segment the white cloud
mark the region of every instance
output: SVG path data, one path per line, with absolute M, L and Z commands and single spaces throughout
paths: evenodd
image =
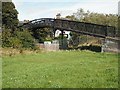
M 14 2 L 79 2 L 81 0 L 11 0 Z
M 88 10 L 93 12 L 104 13 L 111 13 L 116 14 L 118 11 L 118 3 L 116 2 L 83 2 L 85 3 L 80 4 L 82 3 L 79 3 L 73 6 L 72 9 L 77 10 L 75 9 L 82 8 L 85 10 Z
M 120 0 L 11 0 L 14 2 L 118 2 Z
M 74 2 L 80 1 L 79 2 L 75 4 L 75 3 L 71 6 L 67 6 L 67 5 L 63 7 L 58 7 L 54 8 L 43 6 L 45 7 L 38 8 L 34 6 L 33 10 L 32 8 L 31 8 L 27 10 L 25 8 L 23 11 L 19 12 L 19 18 L 20 20 L 29 19 L 31 20 L 37 18 L 43 18 L 47 17 L 45 18 L 49 17 L 54 18 L 57 13 L 61 13 L 61 14 L 63 17 L 67 15 L 70 15 L 76 12 L 78 10 L 76 9 L 83 8 L 85 11 L 88 10 L 92 12 L 102 13 L 106 13 L 109 14 L 109 13 L 113 14 L 117 14 L 118 12 L 118 1 L 120 0 L 111 0 L 113 1 L 107 0 L 98 0 L 100 1 L 93 0 L 85 1 L 75 0 L 74 1 Z M 18 8 L 20 9 L 22 7 L 24 0 L 13 0 L 13 1 L 17 7 L 18 10 Z M 39 2 L 37 3 L 44 1 L 42 0 L 29 0 L 31 1 L 26 0 L 27 3 L 27 1 L 29 2 L 33 1 L 35 2 Z M 56 3 L 56 0 L 48 1 L 50 0 L 44 0 L 47 1 L 51 2 L 55 1 Z M 60 1 L 59 2 L 59 3 L 63 1 L 62 0 Z M 73 0 L 69 0 L 72 2 Z M 66 0 L 67 3 L 68 0 Z

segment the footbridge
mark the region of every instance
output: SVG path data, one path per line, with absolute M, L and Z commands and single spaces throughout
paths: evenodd
M 96 24 L 83 22 L 68 20 L 62 19 L 46 18 L 42 18 L 38 19 L 32 20 L 28 22 L 23 24 L 22 26 L 26 28 L 33 29 L 33 30 L 35 29 L 47 27 L 52 28 L 52 29 L 54 33 L 54 35 L 56 30 L 60 30 L 62 33 L 63 36 L 63 31 L 69 31 L 78 33 L 86 35 L 88 35 L 96 37 L 102 38 L 107 42 L 106 40 L 111 40 L 111 38 L 113 42 L 115 38 L 116 39 L 117 32 L 115 27 L 111 26 L 103 25 Z
M 82 22 L 67 20 L 61 19 L 45 18 L 39 18 L 41 19 L 36 19 L 23 24 L 23 26 L 30 29 L 34 29 L 48 27 L 53 28 L 53 32 L 55 32 L 57 29 L 62 30 L 75 32 L 88 35 L 99 37 L 105 38 L 108 37 L 114 37 L 112 38 L 116 37 L 116 28 L 111 26 L 104 25 L 100 25 L 91 23 Z

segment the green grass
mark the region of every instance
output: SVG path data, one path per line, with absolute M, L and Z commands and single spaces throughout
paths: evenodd
M 116 54 L 104 53 L 98 53 L 82 51 L 59 51 L 57 52 L 50 52 L 38 54 L 22 55 L 18 55 L 10 57 L 8 56 L 4 56 L 3 59 L 3 68 L 2 66 L 3 72 L 3 84 L 2 82 L 3 88 L 117 88 L 118 86 L 118 61 L 117 56 Z

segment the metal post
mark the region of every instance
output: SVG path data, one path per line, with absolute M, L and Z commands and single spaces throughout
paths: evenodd
M 56 33 L 55 29 L 54 32 L 52 33 L 54 33 L 53 37 L 55 40 L 55 31 Z
M 62 41 L 62 50 L 64 45 L 64 43 L 63 45 L 64 41 L 64 31 L 62 29 L 61 31 L 62 39 L 61 37 Z

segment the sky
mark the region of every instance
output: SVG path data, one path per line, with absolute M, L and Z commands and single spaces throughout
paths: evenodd
M 19 20 L 21 21 L 26 20 L 30 20 L 42 18 L 55 18 L 57 13 L 61 13 L 61 16 L 64 17 L 68 15 L 72 15 L 74 13 L 78 11 L 76 10 L 81 8 L 85 10 L 85 11 L 89 10 L 90 12 L 94 12 L 108 14 L 118 14 L 118 4 L 119 0 L 12 0 L 15 5 L 17 10 L 19 14 L 18 15 Z

